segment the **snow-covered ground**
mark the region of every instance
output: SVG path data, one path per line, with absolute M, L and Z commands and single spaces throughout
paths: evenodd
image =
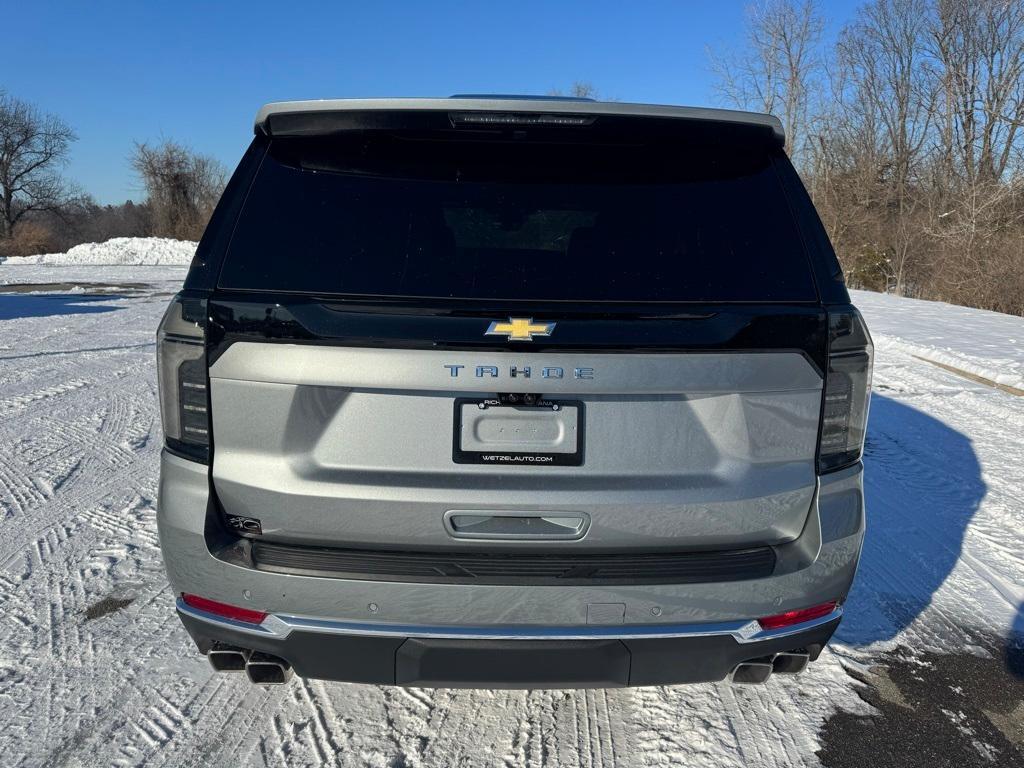
M 878 335 L 879 346 L 894 344 L 925 359 L 950 366 L 1004 385 L 1024 390 L 1024 323 L 1019 317 L 938 302 L 910 299 L 867 291 L 853 291 L 853 300 L 869 319 L 872 332 Z
M 160 561 L 154 516 L 160 436 L 154 365 L 154 330 L 168 298 L 184 277 L 183 267 L 0 266 L 0 764 L 5 766 L 466 765 L 811 766 L 1022 765 L 1024 742 L 1024 661 L 1010 639 L 1024 629 L 1024 399 L 964 378 L 917 358 L 954 349 L 958 365 L 982 360 L 989 379 L 1019 366 L 1024 319 L 885 297 L 857 295 L 878 344 L 867 466 L 869 536 L 848 613 L 832 647 L 799 678 L 774 678 L 763 687 L 702 686 L 599 691 L 475 691 L 402 689 L 304 681 L 267 689 L 250 686 L 241 676 L 214 675 L 179 625 Z
M 19 257 L 0 258 L 0 263 L 9 266 L 32 265 L 66 265 L 122 266 L 189 265 L 198 244 L 194 242 L 152 237 L 124 237 L 111 239 L 101 243 L 87 243 L 75 246 L 66 252 Z

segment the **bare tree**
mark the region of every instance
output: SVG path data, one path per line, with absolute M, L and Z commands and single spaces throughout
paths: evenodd
M 578 98 L 587 98 L 596 99 L 600 98 L 597 88 L 589 81 L 576 80 L 568 90 L 568 95 L 558 88 L 554 88 L 549 91 L 547 95 L 554 96 L 567 96 Z
M 725 102 L 736 107 L 766 112 L 779 116 L 786 133 L 789 153 L 799 165 L 803 154 L 814 94 L 820 79 L 822 63 L 820 49 L 824 27 L 824 20 L 817 0 L 764 0 L 747 8 L 746 26 L 747 48 L 741 54 L 711 55 L 712 67 L 717 77 L 717 91 Z
M 58 171 L 66 160 L 70 144 L 77 138 L 71 128 L 58 117 L 41 112 L 32 104 L 0 92 L 0 240 L 10 237 L 19 221 L 32 211 L 49 211 L 58 209 L 68 195 L 66 185 Z
M 935 250 L 936 267 L 931 279 L 931 296 L 955 303 L 986 307 L 999 311 L 1024 314 L 1024 251 L 1020 247 L 1024 217 L 1024 178 L 1017 176 L 1005 182 L 978 182 L 965 186 L 957 196 L 954 208 L 938 215 L 926 233 Z
M 1021 174 L 1021 141 L 1024 124 L 1024 3 L 1020 0 L 935 0 L 930 21 L 930 50 L 940 83 L 936 105 L 935 170 L 929 186 L 933 200 L 925 231 L 932 248 L 931 292 L 938 298 L 1024 314 L 1024 254 L 1019 247 L 1024 223 L 1024 179 Z
M 783 120 L 789 139 L 789 150 L 813 197 L 850 284 L 1024 314 L 1024 146 L 1024 0 L 864 0 L 833 46 L 824 46 L 821 14 L 812 0 L 766 0 L 748 10 L 746 49 L 737 55 L 713 60 L 720 95 L 731 105 L 775 113 Z
M 856 73 L 840 59 L 832 64 L 827 82 L 829 91 L 813 121 L 813 131 L 808 137 L 805 179 L 833 243 L 838 251 L 845 256 L 844 262 L 848 275 L 857 280 L 864 269 L 859 262 L 864 258 L 868 261 L 867 270 L 877 267 L 879 260 L 876 248 L 864 239 L 871 227 L 875 208 L 880 197 L 879 186 L 882 149 L 876 112 L 863 90 L 855 87 Z
M 154 235 L 185 239 L 199 239 L 224 188 L 226 172 L 221 163 L 212 157 L 200 154 L 176 142 L 168 140 L 158 145 L 137 144 L 131 162 L 133 168 L 143 182 L 147 193 Z
M 948 170 L 962 176 L 968 184 L 984 184 L 1002 178 L 1013 158 L 1024 121 L 1024 4 L 1017 0 L 937 0 L 931 28 L 932 53 L 942 70 L 942 98 L 938 110 L 943 128 L 940 135 L 942 152 Z
M 849 98 L 853 105 L 851 114 L 862 121 L 860 138 L 875 148 L 877 201 L 888 233 L 882 246 L 886 254 L 882 263 L 893 288 L 898 293 L 905 293 L 912 260 L 918 253 L 914 246 L 920 234 L 917 222 L 919 203 L 915 181 L 930 130 L 935 98 L 935 86 L 931 71 L 925 64 L 925 48 L 928 20 L 926 0 L 875 0 L 859 10 L 856 20 L 843 31 L 837 47 L 839 55 L 849 74 Z

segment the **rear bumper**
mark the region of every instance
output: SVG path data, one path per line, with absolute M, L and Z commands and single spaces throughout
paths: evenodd
M 175 594 L 190 593 L 272 614 L 258 630 L 187 610 L 180 611 L 185 626 L 205 651 L 214 640 L 287 658 L 301 676 L 410 685 L 523 686 L 645 685 L 722 679 L 739 662 L 801 647 L 821 647 L 839 622 L 835 614 L 823 623 L 799 627 L 799 634 L 750 637 L 750 619 L 844 599 L 855 575 L 863 537 L 862 467 L 858 466 L 822 477 L 805 533 L 778 560 L 771 576 L 740 581 L 540 586 L 360 580 L 258 570 L 219 558 L 209 550 L 207 528 L 210 497 L 207 467 L 163 453 L 158 517 L 161 545 L 169 579 Z
M 801 648 L 816 658 L 840 622 L 841 608 L 821 619 L 776 631 L 764 631 L 754 622 L 732 622 L 715 625 L 689 625 L 637 627 L 528 628 L 408 627 L 310 620 L 271 615 L 260 625 L 247 625 L 209 615 L 178 602 L 179 617 L 201 650 L 207 652 L 216 642 L 282 657 L 303 677 L 351 682 L 426 687 L 555 688 L 614 687 L 693 683 L 723 680 L 738 664 Z

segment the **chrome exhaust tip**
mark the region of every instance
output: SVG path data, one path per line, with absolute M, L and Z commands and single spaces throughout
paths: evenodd
M 769 656 L 769 660 L 756 660 L 739 664 L 732 672 L 730 676 L 730 682 L 737 684 L 763 684 L 769 679 L 773 671 L 773 664 Z
M 255 684 L 268 684 L 272 685 L 288 683 L 293 673 L 290 663 L 283 659 L 261 652 L 252 652 L 244 668 L 250 681 Z
M 774 673 L 779 674 L 797 674 L 803 671 L 807 666 L 810 660 L 809 653 L 805 651 L 792 651 L 777 654 L 772 663 Z
M 240 672 L 245 670 L 248 657 L 250 652 L 245 649 L 220 644 L 216 644 L 207 654 L 207 658 L 212 668 L 218 672 Z

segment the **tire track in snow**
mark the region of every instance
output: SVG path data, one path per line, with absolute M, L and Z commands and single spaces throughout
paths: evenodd
M 57 398 L 65 394 L 90 386 L 89 382 L 81 380 L 72 380 L 61 384 L 49 386 L 24 395 L 19 395 L 0 399 L 0 416 L 8 416 L 11 412 L 23 410 L 29 406 L 35 406 L 41 401 Z
M 23 515 L 46 500 L 46 495 L 31 480 L 28 472 L 19 467 L 19 463 L 15 457 L 5 457 L 0 454 L 0 501 L 3 505 L 5 519 Z
M 41 578 L 62 551 L 69 560 L 94 551 L 95 571 L 86 569 L 73 594 L 67 593 L 54 615 L 75 610 L 126 580 L 150 585 L 132 588 L 144 594 L 123 614 L 101 619 L 123 635 L 115 645 L 90 631 L 77 638 L 69 632 L 64 643 L 75 644 L 109 668 L 109 676 L 93 680 L 86 697 L 71 705 L 100 709 L 103 715 L 86 721 L 55 705 L 63 688 L 79 685 L 83 678 L 60 678 L 47 699 L 56 725 L 45 741 L 66 746 L 63 756 L 93 754 L 99 761 L 160 765 L 262 764 L 287 760 L 297 764 L 488 765 L 499 762 L 537 766 L 554 763 L 573 766 L 611 764 L 632 735 L 634 692 L 464 691 L 383 689 L 333 684 L 299 683 L 268 691 L 254 689 L 240 676 L 225 679 L 211 674 L 193 652 L 170 608 L 158 568 L 143 568 L 145 552 L 154 552 L 151 520 L 146 517 L 154 492 L 158 448 L 150 438 L 155 428 L 156 400 L 147 377 L 110 377 L 106 371 L 89 390 L 41 399 L 19 410 L 19 426 L 46 410 L 45 422 L 65 422 L 55 442 L 34 447 L 43 468 L 54 467 L 73 453 L 56 442 L 75 447 L 80 464 L 72 482 L 55 484 L 54 497 L 38 504 L 44 516 L 24 521 L 0 546 L 8 564 L 62 522 L 73 530 L 57 551 L 49 550 L 23 581 L 14 581 L 17 592 Z M 84 725 L 90 735 L 62 742 L 61 731 L 77 732 Z M 678 714 L 666 707 L 661 726 L 674 723 Z M 147 350 L 139 352 L 139 372 L 151 364 Z M 161 693 L 177 712 L 153 703 Z M 56 665 L 44 665 L 36 670 L 46 676 Z M 141 731 L 126 727 L 137 718 Z M 381 725 L 390 719 L 392 726 L 387 735 Z M 57 570 L 53 582 L 69 577 Z M 38 365 L 40 360 L 23 360 L 22 365 Z
M 159 448 L 151 337 L 164 303 L 131 300 L 115 324 L 91 314 L 66 318 L 76 337 L 30 318 L 10 326 L 12 353 L 65 348 L 73 338 L 120 346 L 116 352 L 4 360 L 2 377 L 20 392 L 1 401 L 6 409 L 0 428 L 0 451 L 0 612 L 0 752 L 10 764 L 193 766 L 230 765 L 520 766 L 567 765 L 815 766 L 816 731 L 833 706 L 867 709 L 851 691 L 836 654 L 826 653 L 799 682 L 780 679 L 754 690 L 717 685 L 622 691 L 480 691 L 410 690 L 300 681 L 269 690 L 251 687 L 243 676 L 213 675 L 177 622 L 160 565 L 152 513 Z M 1024 428 L 1024 411 L 994 398 L 1003 394 L 965 388 L 942 373 L 882 350 L 876 380 L 898 398 L 969 432 L 981 450 Z M 962 546 L 996 580 L 1019 571 L 1020 558 L 999 534 L 1000 526 L 1021 508 L 1022 489 L 1008 450 L 1005 459 L 987 453 L 987 510 L 1002 509 L 1001 516 L 977 515 Z M 960 504 L 955 471 L 929 474 L 928 445 L 891 441 L 885 436 L 869 471 L 887 490 L 904 485 L 908 494 L 937 493 Z M 961 559 L 957 578 L 944 586 L 958 601 L 939 594 L 912 630 L 932 644 L 960 642 L 952 625 L 977 620 L 968 589 L 987 589 L 979 569 Z M 928 592 L 928 583 L 909 571 L 921 567 L 897 547 L 863 574 L 869 585 L 903 584 L 910 593 Z M 80 611 L 110 594 L 132 594 L 136 601 L 121 611 L 85 624 Z M 56 367 L 59 360 L 74 360 L 74 379 L 89 384 L 63 392 L 48 391 L 69 369 Z M 889 495 L 878 511 L 897 518 L 902 512 Z

